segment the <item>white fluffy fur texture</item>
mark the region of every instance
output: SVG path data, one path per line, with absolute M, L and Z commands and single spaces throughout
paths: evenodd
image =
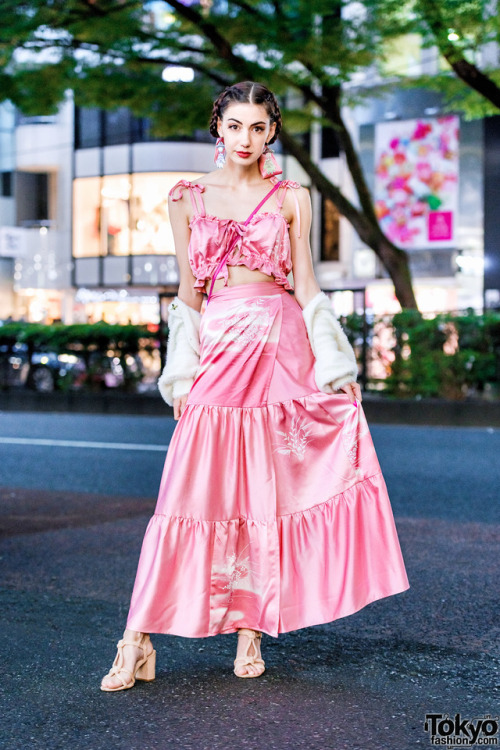
M 320 390 L 327 393 L 332 393 L 348 383 L 356 381 L 357 375 L 357 366 L 354 352 L 333 311 L 330 300 L 324 292 L 320 292 L 305 306 L 302 312 L 312 350 L 316 361 L 314 367 L 315 381 Z
M 199 367 L 200 355 L 199 333 L 201 318 L 201 314 L 176 297 L 168 309 L 168 324 L 169 330 L 166 363 L 158 382 L 158 387 L 165 402 L 172 407 L 174 399 L 189 393 L 196 376 Z

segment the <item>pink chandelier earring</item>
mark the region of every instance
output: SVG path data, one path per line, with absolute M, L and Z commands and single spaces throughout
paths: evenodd
M 267 179 L 283 173 L 279 165 L 272 150 L 269 147 L 267 143 L 258 161 L 260 172 L 263 178 Z
M 217 168 L 220 169 L 224 167 L 226 159 L 226 153 L 224 141 L 223 137 L 219 137 L 216 142 L 214 160 L 214 162 Z

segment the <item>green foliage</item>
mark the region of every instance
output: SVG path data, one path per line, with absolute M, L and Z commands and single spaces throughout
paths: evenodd
M 52 351 L 56 353 L 64 353 L 84 349 L 105 351 L 110 348 L 116 348 L 129 353 L 138 353 L 140 342 L 145 339 L 155 339 L 156 333 L 149 331 L 146 327 L 129 325 L 125 326 L 113 325 L 103 322 L 99 322 L 92 324 L 80 324 L 66 325 L 58 323 L 50 325 L 20 322 L 11 322 L 0 327 L 0 343 L 24 343 L 29 344 L 40 351 Z
M 402 313 L 394 316 L 392 323 L 395 342 L 392 351 L 394 358 L 390 375 L 386 380 L 384 390 L 387 394 L 406 397 L 441 397 L 455 399 L 461 399 L 471 394 L 484 392 L 486 386 L 498 386 L 500 372 L 500 315 L 496 313 L 477 315 L 470 311 L 465 315 L 442 314 L 428 320 L 417 313 Z
M 283 0 L 278 3 L 259 0 L 215 2 L 208 15 L 203 15 L 199 4 L 155 3 L 156 10 L 149 3 L 75 0 L 45 2 L 41 0 L 27 0 L 21 4 L 9 2 L 3 10 L 0 37 L 0 72 L 4 77 L 0 98 L 10 98 L 24 113 L 51 113 L 68 88 L 74 89 L 77 103 L 103 107 L 128 106 L 137 115 L 148 115 L 155 121 L 157 132 L 165 135 L 192 132 L 204 119 L 215 89 L 242 78 L 262 79 L 278 93 L 285 93 L 292 88 L 302 94 L 314 86 L 337 86 L 349 80 L 351 75 L 376 60 L 390 18 L 398 9 L 387 8 L 384 16 L 367 2 L 365 12 L 345 14 L 343 0 Z M 167 64 L 192 66 L 198 74 L 194 84 L 165 84 L 160 75 Z M 164 12 L 156 14 L 163 4 Z
M 349 341 L 354 348 L 362 342 L 364 336 L 365 326 L 364 318 L 361 314 L 354 312 L 345 317 L 340 321 L 343 329 Z
M 354 3 L 341 0 L 215 0 L 207 13 L 197 1 L 146 2 L 106 0 L 10 0 L 3 4 L 0 34 L 0 101 L 9 99 L 26 114 L 52 113 L 69 88 L 74 92 L 76 104 L 111 109 L 125 105 L 136 115 L 150 118 L 155 136 L 191 135 L 208 121 L 215 91 L 242 79 L 262 80 L 284 99 L 287 129 L 282 139 L 324 197 L 330 199 L 351 223 L 363 241 L 373 249 L 387 269 L 402 307 L 416 306 L 408 264 L 383 235 L 376 220 L 371 194 L 351 135 L 342 116 L 344 101 L 357 102 L 363 94 L 373 96 L 371 81 L 364 91 L 351 85 L 356 74 L 385 60 L 388 43 L 406 34 L 421 35 L 425 44 L 438 43 L 445 58 L 475 55 L 480 45 L 499 38 L 498 17 L 487 0 L 362 0 Z M 355 202 L 312 163 L 309 151 L 290 135 L 304 132 L 313 119 L 335 129 L 358 195 Z M 436 85 L 445 92 L 450 106 L 459 107 L 473 117 L 494 112 L 495 97 L 480 96 L 451 74 L 438 76 Z M 166 83 L 161 78 L 165 66 L 189 66 L 196 72 L 193 83 Z M 448 31 L 457 28 L 459 42 L 451 44 Z M 490 71 L 492 89 L 498 72 Z
M 70 61 L 64 60 L 59 63 L 50 66 L 19 70 L 15 79 L 15 85 L 9 88 L 11 101 L 27 115 L 35 116 L 41 114 L 51 115 L 57 113 L 60 102 L 64 99 L 65 92 L 73 85 L 73 73 Z
M 263 80 L 281 95 L 293 90 L 314 103 L 314 92 L 350 83 L 353 74 L 371 65 L 378 65 L 381 73 L 390 43 L 409 34 L 421 36 L 424 46 L 436 45 L 453 55 L 475 62 L 477 50 L 487 42 L 500 40 L 500 20 L 488 0 L 366 0 L 352 4 L 341 0 L 256 0 L 215 2 L 207 15 L 198 3 L 118 2 L 111 0 L 27 0 L 19 4 L 12 1 L 3 4 L 0 37 L 0 100 L 11 99 L 25 114 L 52 114 L 68 89 L 74 90 L 77 104 L 107 108 L 126 105 L 137 115 L 152 118 L 156 136 L 190 135 L 206 121 L 214 91 L 241 78 Z M 461 109 L 473 118 L 493 113 L 496 107 L 449 72 L 433 76 L 420 76 L 409 82 L 402 74 L 400 82 L 440 89 L 450 107 Z M 194 83 L 165 83 L 160 76 L 165 65 L 189 65 L 197 72 Z M 296 121 L 310 118 L 301 101 L 290 108 L 288 120 L 294 132 L 302 132 Z M 360 96 L 360 90 L 349 89 L 348 97 L 353 100 Z M 499 83 L 499 71 L 488 71 L 492 81 Z M 452 46 L 447 36 L 451 30 L 458 35 Z
M 0 37 L 0 99 L 10 99 L 26 114 L 52 114 L 68 89 L 74 89 L 77 103 L 108 108 L 127 105 L 136 115 L 152 117 L 158 135 L 191 134 L 205 119 L 215 89 L 241 78 L 262 79 L 280 94 L 294 90 L 313 102 L 312 92 L 350 82 L 353 74 L 375 63 L 382 70 L 389 43 L 410 34 L 421 36 L 424 46 L 438 45 L 442 52 L 474 62 L 480 46 L 500 39 L 500 19 L 489 0 L 366 0 L 349 4 L 342 0 L 256 0 L 215 2 L 207 15 L 199 4 L 98 0 L 26 0 L 21 4 L 12 1 L 3 4 Z M 445 94 L 450 106 L 461 108 L 473 117 L 492 112 L 492 106 L 451 74 L 417 78 L 419 85 L 438 87 Z M 198 75 L 194 84 L 165 84 L 160 75 L 168 64 L 192 66 Z M 488 71 L 493 81 L 498 81 L 498 71 Z M 452 44 L 448 39 L 450 30 L 458 37 Z M 298 115 L 303 102 L 291 110 Z
M 481 395 L 488 388 L 497 388 L 500 383 L 500 313 L 491 312 L 479 315 L 471 311 L 461 315 L 442 314 L 430 319 L 424 317 L 416 311 L 405 311 L 394 316 L 390 324 L 394 343 L 389 353 L 393 359 L 389 375 L 383 382 L 383 394 L 395 397 L 439 397 L 459 400 L 471 395 Z M 105 323 L 66 325 L 58 324 L 48 325 L 14 322 L 0 326 L 0 344 L 26 343 L 31 351 L 50 351 L 58 354 L 71 353 L 80 355 L 87 363 L 86 385 L 90 388 L 101 373 L 105 357 L 110 353 L 120 358 L 125 375 L 124 388 L 133 387 L 142 375 L 127 366 L 127 356 L 156 348 L 158 334 L 142 326 L 120 326 Z M 363 316 L 353 313 L 341 321 L 349 340 L 359 354 L 364 334 Z M 372 346 L 379 325 L 384 325 L 384 321 L 373 320 L 368 326 L 368 344 Z M 377 384 L 372 379 L 367 388 L 374 388 Z
M 409 5 L 419 22 L 419 29 L 428 45 L 447 43 L 449 33 L 453 32 L 459 37 L 455 41 L 455 49 L 462 54 L 466 55 L 475 51 L 483 44 L 494 41 L 498 41 L 500 29 L 498 16 L 489 0 L 448 0 L 437 3 L 433 0 L 413 0 Z
M 389 13 L 389 20 L 383 34 L 384 41 L 378 59 L 379 72 L 384 76 L 384 66 L 388 55 L 392 54 L 393 44 L 402 43 L 410 36 L 420 38 L 423 49 L 430 48 L 436 53 L 436 61 L 439 65 L 439 72 L 433 75 L 420 75 L 414 70 L 396 72 L 398 85 L 405 87 L 415 87 L 439 91 L 449 111 L 460 111 L 469 119 L 484 117 L 498 113 L 500 92 L 500 71 L 498 67 L 485 67 L 482 63 L 482 50 L 486 44 L 500 42 L 500 15 L 495 5 L 485 0 L 403 0 L 399 3 L 392 0 L 365 0 L 365 4 L 371 5 L 375 16 L 383 18 Z M 389 76 L 388 88 L 394 86 L 394 71 Z M 451 68 L 455 64 L 459 64 L 461 76 Z M 488 77 L 485 81 L 477 80 L 481 73 Z
M 498 108 L 478 92 L 468 86 L 461 80 L 453 76 L 451 72 L 447 71 L 432 76 L 424 75 L 409 79 L 408 78 L 401 82 L 404 87 L 410 89 L 424 89 L 440 93 L 443 98 L 443 110 L 451 113 L 461 112 L 467 121 L 492 116 L 498 114 Z M 489 71 L 489 77 L 496 85 L 500 87 L 500 70 Z M 395 84 L 381 87 L 381 90 L 391 90 Z

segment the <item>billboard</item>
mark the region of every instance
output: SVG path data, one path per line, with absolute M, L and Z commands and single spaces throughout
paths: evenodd
M 407 249 L 427 249 L 435 247 L 453 247 L 455 243 L 458 202 L 459 174 L 459 118 L 453 115 L 444 117 L 380 123 L 375 126 L 375 209 L 381 228 L 389 239 L 396 244 Z

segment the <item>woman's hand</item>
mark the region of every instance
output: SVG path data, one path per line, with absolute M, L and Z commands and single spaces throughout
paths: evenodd
M 346 393 L 351 403 L 356 405 L 358 401 L 360 404 L 362 400 L 361 390 L 360 385 L 356 382 L 351 382 L 338 389 Z
M 174 413 L 174 418 L 176 421 L 179 420 L 185 408 L 188 397 L 187 393 L 186 395 L 179 397 L 174 399 L 173 403 Z

